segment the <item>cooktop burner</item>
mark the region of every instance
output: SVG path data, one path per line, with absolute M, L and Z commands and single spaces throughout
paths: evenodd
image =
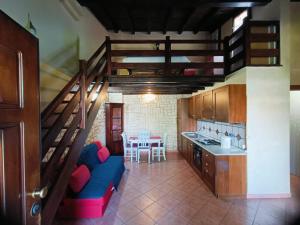
M 196 140 L 200 143 L 206 145 L 220 145 L 220 142 L 216 141 L 212 139 L 204 139 L 200 140 Z

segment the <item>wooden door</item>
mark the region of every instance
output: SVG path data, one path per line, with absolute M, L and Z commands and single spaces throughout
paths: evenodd
M 39 212 L 40 208 L 40 199 L 36 194 L 34 198 L 32 192 L 39 189 L 40 181 L 40 122 L 39 99 L 39 77 L 38 40 L 1 11 L 0 12 L 0 206 L 1 224 L 4 224 L 4 218 L 10 224 L 34 225 L 39 224 L 41 220 Z
M 106 119 L 107 123 L 106 127 L 107 131 L 106 133 L 107 141 L 107 145 L 112 154 L 123 155 L 123 150 L 122 137 L 121 135 L 123 131 L 123 104 L 121 103 L 109 103 L 107 104 L 106 105 Z
M 214 90 L 213 91 L 213 104 L 214 116 L 214 120 L 222 122 L 229 122 L 229 86 L 226 86 L 218 88 Z
M 202 113 L 201 115 L 202 119 L 206 119 L 209 120 L 213 119 L 213 104 L 212 91 L 208 91 L 201 94 L 202 100 Z

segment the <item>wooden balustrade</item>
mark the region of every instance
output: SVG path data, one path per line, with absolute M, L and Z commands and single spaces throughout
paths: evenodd
M 224 39 L 224 66 L 225 76 L 245 66 L 280 66 L 280 38 L 279 21 L 248 21 L 231 35 Z
M 58 95 L 48 106 L 41 115 L 43 137 L 42 142 L 42 167 L 41 176 L 42 186 L 47 186 L 49 190 L 47 198 L 43 200 L 43 224 L 50 225 L 53 219 L 68 184 L 68 179 L 79 156 L 80 151 L 84 144 L 100 106 L 106 95 L 108 87 L 108 82 L 105 76 L 107 65 L 107 50 L 106 52 L 107 42 L 105 42 L 100 47 L 91 57 L 88 61 L 80 60 L 80 70 L 61 91 Z

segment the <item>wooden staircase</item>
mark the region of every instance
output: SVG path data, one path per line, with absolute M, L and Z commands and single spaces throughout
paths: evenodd
M 70 176 L 75 164 L 78 160 L 81 148 L 84 146 L 85 142 L 102 102 L 105 100 L 107 94 L 108 82 L 105 75 L 107 72 L 106 47 L 104 42 L 88 61 L 80 60 L 80 70 L 69 82 L 58 95 L 47 107 L 42 113 L 41 118 L 41 134 L 42 138 L 41 155 L 41 187 L 48 187 L 49 191 L 47 197 L 43 200 L 42 221 L 42 225 L 51 225 L 58 207 L 64 195 L 68 182 Z

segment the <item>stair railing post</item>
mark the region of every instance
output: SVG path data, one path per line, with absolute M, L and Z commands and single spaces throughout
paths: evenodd
M 229 42 L 229 38 L 228 36 L 224 38 L 223 48 L 224 54 L 224 74 L 225 76 L 229 74 L 231 69 L 230 66 L 231 68 L 230 61 L 230 57 Z
M 165 74 L 168 75 L 170 74 L 171 70 L 171 47 L 170 36 L 166 36 L 165 47 Z
M 107 71 L 107 75 L 112 75 L 111 57 L 111 44 L 110 37 L 108 36 L 106 36 L 106 61 Z
M 248 21 L 245 27 L 243 32 L 244 38 L 244 66 L 248 66 L 251 65 L 251 46 L 250 39 L 251 31 L 251 27 L 249 22 Z
M 81 119 L 80 128 L 85 129 L 86 125 L 86 120 L 87 114 L 86 110 L 87 92 L 86 82 L 87 68 L 87 61 L 83 60 L 80 60 L 80 83 L 79 81 L 80 87 L 80 101 Z

